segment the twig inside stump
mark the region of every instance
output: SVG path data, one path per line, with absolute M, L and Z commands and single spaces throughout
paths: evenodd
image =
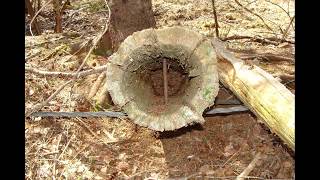
M 165 105 L 167 105 L 168 97 L 168 88 L 167 73 L 167 62 L 165 58 L 163 61 L 163 75 L 164 91 L 164 95 Z

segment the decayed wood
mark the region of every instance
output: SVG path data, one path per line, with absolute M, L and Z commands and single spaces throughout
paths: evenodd
M 295 147 L 295 137 L 294 133 L 295 129 L 295 118 L 294 114 L 295 106 L 295 96 L 288 89 L 269 74 L 260 68 L 254 65 L 247 65 L 241 60 L 233 56 L 230 52 L 225 49 L 224 44 L 215 38 L 212 43 L 216 50 L 218 58 L 218 68 L 220 81 L 227 87 L 254 113 L 269 127 L 271 131 L 278 135 L 293 151 Z

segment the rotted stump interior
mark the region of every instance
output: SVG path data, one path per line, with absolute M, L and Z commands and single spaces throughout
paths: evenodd
M 205 108 L 213 105 L 219 86 L 218 79 L 217 62 L 215 52 L 209 40 L 197 33 L 180 27 L 171 27 L 160 29 L 149 29 L 137 32 L 127 38 L 120 46 L 117 52 L 110 57 L 107 69 L 107 76 L 108 90 L 114 103 L 122 108 L 133 122 L 157 131 L 172 130 L 177 129 L 192 123 L 203 123 L 204 121 L 202 114 Z

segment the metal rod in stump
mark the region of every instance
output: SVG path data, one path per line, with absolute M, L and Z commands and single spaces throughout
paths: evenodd
M 167 62 L 165 58 L 163 61 L 163 75 L 164 91 L 164 95 L 165 105 L 167 104 L 168 98 L 168 89 L 167 74 Z

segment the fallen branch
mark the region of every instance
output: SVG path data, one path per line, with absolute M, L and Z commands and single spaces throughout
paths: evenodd
M 40 70 L 30 67 L 25 67 L 25 72 L 33 73 L 37 75 L 49 76 L 58 77 L 62 77 L 69 78 L 73 77 L 74 78 L 78 76 L 78 77 L 82 77 L 94 74 L 100 73 L 106 70 L 106 65 L 102 66 L 100 66 L 96 68 L 88 70 L 81 71 L 78 75 L 76 73 L 70 72 L 52 72 L 48 71 Z
M 250 173 L 254 168 L 259 160 L 260 160 L 261 156 L 261 154 L 262 153 L 258 152 L 252 161 L 239 176 L 237 176 L 236 180 L 244 180 Z
M 215 1 L 213 0 L 212 0 L 213 12 L 215 23 L 216 37 L 219 38 L 220 38 L 219 33 L 219 28 L 217 16 L 215 5 Z
M 262 54 L 255 54 L 240 56 L 240 59 L 246 60 L 250 59 L 259 58 L 269 61 L 283 61 L 294 62 L 294 59 L 292 58 L 279 55 L 277 55 L 270 53 L 264 53 Z
M 268 44 L 279 45 L 279 43 L 281 43 L 286 42 L 291 44 L 295 44 L 295 42 L 293 41 L 282 39 L 274 37 L 264 38 L 260 37 L 244 36 L 234 35 L 232 36 L 231 36 L 221 39 L 222 41 L 233 40 L 249 39 L 254 42 L 258 42 L 264 44 Z
M 106 111 L 103 111 L 99 112 L 36 112 L 31 115 L 31 116 L 36 117 L 113 117 L 118 118 L 120 117 L 127 116 L 125 113 L 121 112 Z
M 31 114 L 40 110 L 47 104 L 58 94 L 59 94 L 62 89 L 72 82 L 72 80 L 70 80 L 60 86 L 51 96 L 41 103 L 40 103 L 36 105 L 30 110 L 26 112 L 26 116 L 30 116 Z
M 295 146 L 295 136 L 294 132 L 295 126 L 295 113 L 294 115 L 295 103 L 294 94 L 270 74 L 253 64 L 247 64 L 242 60 L 236 57 L 229 51 L 225 48 L 225 44 L 217 39 L 213 39 L 212 44 L 216 50 L 218 61 L 218 65 L 219 79 L 222 84 L 233 92 L 258 118 L 262 119 L 262 122 L 269 127 L 272 132 L 276 134 L 293 150 Z
M 103 108 L 106 105 L 112 105 L 112 100 L 110 95 L 108 91 L 107 90 L 108 84 L 105 82 L 102 88 L 102 90 L 98 96 L 97 103 L 97 104 L 102 106 Z
M 58 88 L 59 89 L 48 98 L 48 99 L 41 103 L 35 106 L 29 111 L 27 111 L 26 116 L 30 116 L 33 113 L 38 111 L 53 99 L 64 87 L 70 83 L 73 83 L 72 87 L 77 79 L 80 77 L 80 71 L 83 67 L 91 53 L 98 43 L 99 41 L 107 31 L 108 29 L 111 15 L 111 11 L 107 2 L 105 0 L 109 13 L 108 19 L 103 32 L 95 40 L 92 47 L 91 48 L 87 54 L 85 58 L 80 66 L 75 73 L 75 74 L 72 80 L 70 80 Z M 51 1 L 52 0 L 48 1 L 51 2 Z
M 95 96 L 102 82 L 105 78 L 106 77 L 106 73 L 104 72 L 102 72 L 98 77 L 96 81 L 94 83 L 90 90 L 88 97 L 90 99 Z
M 283 34 L 282 40 L 283 39 L 285 39 L 287 37 L 288 33 L 289 30 L 291 25 L 292 25 L 293 21 L 295 18 L 295 16 L 293 16 L 290 21 L 290 22 L 285 31 Z
M 108 2 L 105 0 L 106 5 L 108 9 L 108 19 L 106 23 L 104 31 L 94 40 L 93 45 L 90 49 L 83 61 L 82 63 L 76 72 L 76 74 L 77 76 L 78 75 L 80 71 L 83 67 L 88 59 L 92 52 L 99 42 L 100 40 L 108 30 L 111 17 L 111 11 L 109 7 Z M 77 78 L 78 76 L 75 77 Z

